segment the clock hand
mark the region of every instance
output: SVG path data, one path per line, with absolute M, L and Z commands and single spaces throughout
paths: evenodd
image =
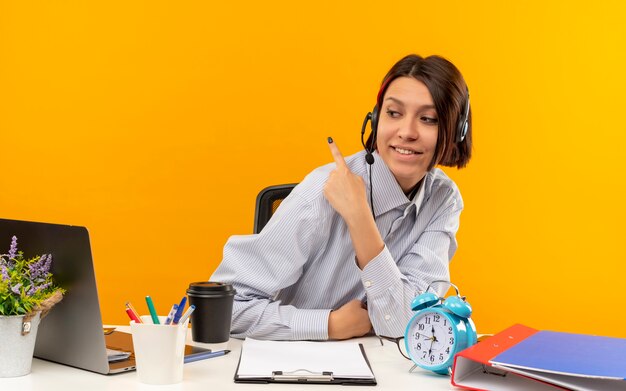
M 428 353 L 429 357 L 431 355 L 432 349 L 433 344 L 436 338 L 435 335 L 435 331 L 434 326 L 435 325 L 431 326 L 432 333 L 432 337 L 430 338 L 431 342 Z
M 429 348 L 428 355 L 430 356 L 432 351 L 432 347 L 434 342 L 434 340 L 435 339 L 431 339 L 431 343 Z M 434 338 L 434 336 L 432 337 Z

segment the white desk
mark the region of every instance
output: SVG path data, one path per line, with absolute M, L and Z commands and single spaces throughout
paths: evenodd
M 135 371 L 114 375 L 106 376 L 34 358 L 31 374 L 17 378 L 0 378 L 0 391 L 44 390 L 48 391 L 85 390 L 109 390 L 114 391 L 137 390 L 157 390 L 161 391 L 176 390 L 216 390 L 220 391 L 231 390 L 243 391 L 254 390 L 258 391 L 267 390 L 285 391 L 290 390 L 316 391 L 337 390 L 360 390 L 373 389 L 394 391 L 399 390 L 449 390 L 456 389 L 450 383 L 450 377 L 437 375 L 418 369 L 409 374 L 412 363 L 400 355 L 395 344 L 386 341 L 382 347 L 377 337 L 368 337 L 355 340 L 363 344 L 378 384 L 375 388 L 363 386 L 276 384 L 242 384 L 234 383 L 233 378 L 238 363 L 242 340 L 231 339 L 228 343 L 205 346 L 215 349 L 230 349 L 231 353 L 220 357 L 184 364 L 184 383 L 168 386 L 153 386 L 139 383 Z M 122 331 L 129 331 L 127 326 L 117 328 Z M 188 344 L 193 343 L 188 335 Z

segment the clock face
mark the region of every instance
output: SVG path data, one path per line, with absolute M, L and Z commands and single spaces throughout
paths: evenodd
M 456 339 L 455 326 L 449 317 L 439 312 L 429 311 L 424 311 L 412 319 L 407 332 L 407 338 L 406 342 L 408 351 L 410 356 L 416 364 L 426 368 L 438 367 L 448 363 L 451 359 L 455 352 L 455 348 L 457 343 Z

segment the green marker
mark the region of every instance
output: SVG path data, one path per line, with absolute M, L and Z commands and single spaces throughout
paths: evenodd
M 152 300 L 150 296 L 146 296 L 146 301 L 150 314 L 152 318 L 153 324 L 157 324 L 156 325 L 160 324 L 154 305 Z

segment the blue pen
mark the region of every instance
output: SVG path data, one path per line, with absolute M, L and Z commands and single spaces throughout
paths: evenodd
M 159 324 L 160 324 L 153 302 L 150 296 L 146 296 L 145 300 L 146 300 L 149 311 L 154 324 L 158 325 Z
M 178 324 L 179 321 L 183 313 L 187 298 L 188 297 L 184 296 L 181 301 L 178 307 L 178 309 L 176 313 L 172 322 L 172 324 Z
M 174 304 L 171 309 L 166 319 L 164 324 L 167 325 L 171 324 L 172 321 L 178 308 L 178 304 Z
M 172 322 L 172 324 L 178 324 L 178 321 L 180 321 L 180 317 L 182 316 L 183 312 L 185 309 L 185 304 L 187 301 L 187 296 L 183 296 L 183 298 L 178 306 L 178 310 L 176 311 L 176 315 L 174 315 L 174 319 Z
M 197 353 L 189 355 L 184 357 L 184 363 L 187 363 L 201 360 L 206 359 L 222 356 L 229 353 L 230 351 L 231 350 L 214 351 L 210 351 L 209 349 L 209 351 Z

